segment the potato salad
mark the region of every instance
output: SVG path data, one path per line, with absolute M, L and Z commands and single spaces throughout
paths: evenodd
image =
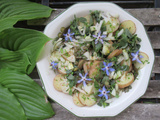
M 103 107 L 109 106 L 115 97 L 119 98 L 123 92 L 127 92 L 132 88 L 132 84 L 136 79 L 140 70 L 147 64 L 149 64 L 149 58 L 147 54 L 140 50 L 141 44 L 140 46 L 141 39 L 137 36 L 136 31 L 136 26 L 134 22 L 130 20 L 120 21 L 118 15 L 96 10 L 97 11 L 90 11 L 90 14 L 82 17 L 77 17 L 75 15 L 69 26 L 61 28 L 59 33 L 53 41 L 53 50 L 50 57 L 50 66 L 57 74 L 53 81 L 53 85 L 56 90 L 72 96 L 74 104 L 80 107 L 88 106 L 92 106 L 96 104 Z

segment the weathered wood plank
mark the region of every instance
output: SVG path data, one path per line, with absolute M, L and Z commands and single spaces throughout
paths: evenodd
M 160 98 L 160 86 L 159 88 L 160 84 L 160 80 L 150 80 L 146 93 L 140 98 Z M 41 79 L 34 79 L 41 87 L 42 85 L 42 84 L 40 80 Z
M 160 26 L 160 8 L 145 8 L 143 9 L 126 9 L 126 11 L 130 12 L 133 16 L 140 20 L 145 26 Z M 66 9 L 56 9 L 56 10 L 52 12 L 51 16 L 49 18 L 45 19 L 32 20 L 28 21 L 28 25 L 46 25 L 51 21 L 58 15 Z
M 153 49 L 160 49 L 160 31 L 154 31 L 152 32 L 147 32 L 149 37 L 150 38 Z
M 160 80 L 150 80 L 146 93 L 140 98 L 160 98 L 160 86 L 159 88 L 160 84 Z
M 160 8 L 147 8 L 143 9 L 128 9 L 126 10 L 139 20 L 146 26 L 160 26 Z
M 160 56 L 156 56 L 155 59 L 155 63 L 154 64 L 152 73 L 160 73 Z
M 55 103 L 52 104 L 54 111 L 55 109 L 56 115 L 49 119 L 46 120 L 150 120 L 154 119 L 155 120 L 159 120 L 160 118 L 159 109 L 160 111 L 160 104 L 140 104 L 142 103 L 133 104 L 128 108 L 118 115 L 114 117 L 107 117 L 99 118 L 101 117 L 95 118 L 80 118 L 75 116 L 71 113 L 59 105 Z

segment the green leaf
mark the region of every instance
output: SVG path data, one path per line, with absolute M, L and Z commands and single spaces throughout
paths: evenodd
M 19 72 L 7 69 L 1 69 L 0 72 L 0 84 L 6 88 L 7 89 L 9 89 L 8 93 L 6 95 L 9 97 L 10 101 L 14 101 L 15 97 L 19 102 L 23 108 L 25 112 L 27 119 L 44 119 L 50 117 L 51 117 L 55 114 L 54 113 L 50 104 L 47 100 L 46 94 L 45 93 L 37 83 L 35 82 L 29 77 L 26 74 L 20 73 Z M 1 102 L 0 103 L 0 106 L 3 106 L 4 109 L 9 107 L 9 105 L 7 103 L 5 106 L 3 102 Z M 14 110 L 17 110 L 19 107 L 19 111 L 21 110 L 20 105 L 16 108 L 17 103 L 13 105 L 14 109 Z M 13 113 L 9 111 L 5 111 L 9 113 L 7 114 L 11 114 Z M 0 102 L 1 101 L 1 96 L 0 98 Z M 9 94 L 13 94 L 12 96 Z M 24 119 L 20 119 L 18 120 L 22 120 Z M 18 113 L 19 114 L 22 112 Z
M 5 29 L 10 28 L 18 21 L 34 19 L 36 18 L 49 17 L 51 13 L 52 9 L 46 6 L 44 6 L 40 4 L 35 3 L 28 0 L 0 0 L 0 12 L 1 10 L 0 17 L 0 31 L 1 31 Z
M 102 43 L 98 42 L 95 46 L 95 52 L 99 52 L 102 47 Z
M 20 104 L 16 98 L 8 89 L 4 87 L 0 84 L 0 119 L 3 120 L 26 120 L 26 117 L 23 109 Z
M 80 17 L 79 19 L 79 23 L 80 22 L 84 23 L 87 22 L 87 19 L 83 17 Z
M 127 71 L 129 70 L 129 66 L 128 65 L 124 65 L 120 67 L 120 70 Z
M 18 71 L 26 71 L 31 64 L 26 54 L 24 53 L 10 51 L 6 49 L 0 48 L 0 68 L 5 68 L 16 69 Z
M 68 80 L 72 80 L 72 82 L 75 78 L 71 73 L 67 78 Z
M 45 43 L 49 41 L 50 39 L 42 33 L 38 31 L 20 28 L 11 28 L 0 32 L 0 67 L 1 69 L 6 68 L 15 69 L 21 72 L 25 73 L 30 74 L 34 68 L 36 63 L 36 60 L 39 54 Z

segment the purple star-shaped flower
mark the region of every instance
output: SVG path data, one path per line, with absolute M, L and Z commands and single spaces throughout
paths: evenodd
M 138 55 L 139 53 L 139 49 L 136 53 L 132 53 L 131 52 L 132 58 L 133 56 L 132 61 L 136 61 L 135 60 L 140 63 L 142 63 L 139 59 L 139 58 L 143 58 L 143 56 L 142 55 Z
M 101 31 L 99 31 L 98 36 L 94 35 L 92 35 L 95 39 L 96 37 L 95 44 L 99 43 L 97 42 L 100 41 L 103 45 L 104 41 L 103 43 L 103 38 L 107 37 L 105 36 L 107 35 L 101 35 Z
M 72 37 L 74 34 L 75 33 L 71 33 L 70 30 L 69 28 L 67 34 L 63 34 L 65 37 L 65 41 L 68 41 L 69 38 L 71 42 L 72 41 Z
M 103 65 L 106 67 L 100 69 L 107 72 L 105 73 L 109 76 L 110 73 L 108 72 L 111 71 L 111 72 L 114 71 L 116 70 L 114 68 L 110 68 L 112 65 L 112 61 L 110 64 L 109 62 L 107 66 L 106 62 L 103 61 Z
M 52 68 L 55 69 L 56 69 L 56 68 L 58 64 L 59 63 L 55 63 L 53 60 L 51 63 Z
M 83 86 L 86 86 L 86 81 L 90 81 L 93 80 L 85 77 L 89 74 L 87 72 L 83 77 L 81 73 L 79 73 L 79 75 L 81 78 L 82 79 L 76 82 L 79 83 L 83 82 Z
M 97 95 L 100 97 L 105 96 L 105 97 L 107 101 L 108 97 L 107 93 L 110 93 L 110 91 L 106 91 L 106 89 L 104 85 L 102 89 L 103 90 L 99 89 L 99 92 L 102 94 Z

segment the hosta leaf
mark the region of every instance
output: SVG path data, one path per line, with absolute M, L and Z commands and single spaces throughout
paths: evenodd
M 14 95 L 22 106 L 28 119 L 44 119 L 50 117 L 54 115 L 54 113 L 50 104 L 47 100 L 46 94 L 45 93 L 37 83 L 35 82 L 29 77 L 26 74 L 20 73 L 19 72 L 7 69 L 1 69 L 0 72 L 0 84 L 4 86 L 6 88 L 8 88 L 11 93 L 14 94 Z M 3 103 L 0 103 L 0 106 L 3 105 Z M 8 107 L 7 105 L 4 107 Z
M 26 120 L 26 118 L 23 108 L 22 109 L 21 105 L 14 95 L 8 90 L 8 88 L 3 87 L 0 83 L 0 120 Z
M 1 69 L 4 68 L 16 69 L 18 71 L 23 71 L 21 72 L 27 71 L 29 65 L 30 66 L 31 64 L 26 54 L 24 53 L 10 51 L 6 49 L 0 48 L 0 67 Z
M 44 6 L 40 4 L 35 3 L 28 0 L 0 0 L 0 31 L 1 31 L 8 28 L 12 27 L 17 21 L 24 20 L 34 19 L 36 18 L 49 17 L 51 13 L 52 9 L 46 6 Z
M 24 73 L 30 74 L 34 68 L 36 63 L 36 60 L 42 48 L 46 42 L 50 40 L 50 38 L 49 38 L 42 33 L 38 31 L 28 29 L 16 28 L 10 28 L 0 32 L 0 66 L 1 70 L 3 68 L 9 67 L 7 68 L 15 69 Z

